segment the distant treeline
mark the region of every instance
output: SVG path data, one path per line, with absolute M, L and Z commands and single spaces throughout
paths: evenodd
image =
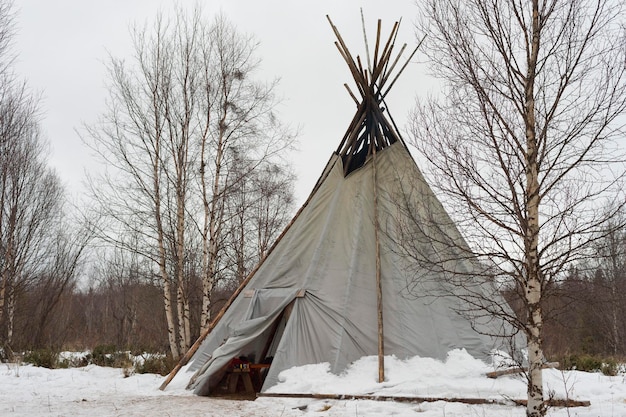
M 133 282 L 119 278 L 109 279 L 86 290 L 74 289 L 62 295 L 56 305 L 49 311 L 44 308 L 54 292 L 43 286 L 34 286 L 20 294 L 19 308 L 16 312 L 13 347 L 16 351 L 37 349 L 76 350 L 92 349 L 99 345 L 115 345 L 120 349 L 168 352 L 167 329 L 162 301 L 162 289 L 155 283 L 148 280 Z M 557 360 L 566 355 L 587 354 L 601 356 L 626 357 L 626 323 L 623 319 L 626 315 L 626 276 L 622 273 L 614 284 L 601 270 L 586 274 L 573 270 L 567 278 L 550 290 L 550 295 L 544 308 L 549 318 L 544 327 L 544 341 L 548 360 Z M 235 288 L 235 284 L 214 291 L 213 316 Z M 201 304 L 200 280 L 193 280 L 190 296 L 191 311 L 198 312 Z M 199 335 L 199 318 L 191 316 L 193 338 Z

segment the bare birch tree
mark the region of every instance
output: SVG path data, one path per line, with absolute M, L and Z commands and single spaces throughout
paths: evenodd
M 241 183 L 252 177 L 254 173 L 269 163 L 280 164 L 280 153 L 288 149 L 294 140 L 294 134 L 279 122 L 275 113 L 276 100 L 274 92 L 277 82 L 264 83 L 256 81 L 253 76 L 260 64 L 254 54 L 257 44 L 252 37 L 240 34 L 233 25 L 222 15 L 218 15 L 211 28 L 211 42 L 206 44 L 202 51 L 202 56 L 205 91 L 202 106 L 205 130 L 200 141 L 201 168 L 200 173 L 201 192 L 204 218 L 201 224 L 201 232 L 203 244 L 203 303 L 201 315 L 201 329 L 206 329 L 210 325 L 211 295 L 218 278 L 219 250 L 225 234 L 224 225 L 235 219 L 226 213 L 227 200 L 238 193 L 230 191 L 245 188 Z
M 129 68 L 124 60 L 112 58 L 109 65 L 110 81 L 110 93 L 109 110 L 99 126 L 87 128 L 94 148 L 109 165 L 117 169 L 117 177 L 104 176 L 102 183 L 92 190 L 103 216 L 111 220 L 116 229 L 102 229 L 100 235 L 119 244 L 125 244 L 121 238 L 126 231 L 146 238 L 145 244 L 141 247 L 143 254 L 153 260 L 161 280 L 164 304 L 168 327 L 168 338 L 172 355 L 178 358 L 182 342 L 177 335 L 177 328 L 185 329 L 184 323 L 177 321 L 176 310 L 174 303 L 177 290 L 176 271 L 181 267 L 172 264 L 180 241 L 175 235 L 184 239 L 184 233 L 176 229 L 178 225 L 176 195 L 185 191 L 177 187 L 184 183 L 188 166 L 178 166 L 176 138 L 190 126 L 182 125 L 180 130 L 168 113 L 169 109 L 184 109 L 186 103 L 175 102 L 175 98 L 185 97 L 186 91 L 175 90 L 187 87 L 177 82 L 176 76 L 179 69 L 174 63 L 181 46 L 172 44 L 175 39 L 163 38 L 168 26 L 159 17 L 155 23 L 155 33 L 152 39 L 146 29 L 133 31 L 133 43 L 135 50 L 134 67 Z M 182 71 L 188 68 L 189 62 L 182 62 Z
M 203 244 L 203 303 L 200 326 L 205 326 L 210 316 L 210 295 L 217 279 L 222 237 L 223 218 L 227 189 L 241 179 L 234 177 L 233 161 L 228 157 L 230 148 L 237 147 L 255 162 L 252 171 L 263 161 L 273 158 L 290 144 L 293 136 L 283 129 L 274 116 L 273 109 L 276 103 L 273 93 L 275 83 L 265 84 L 254 81 L 253 73 L 258 64 L 253 55 L 256 45 L 252 39 L 239 34 L 222 15 L 211 22 L 205 21 L 199 8 L 188 14 L 179 9 L 171 19 L 158 14 L 152 27 L 135 27 L 131 34 L 135 54 L 130 61 L 111 57 L 109 66 L 110 92 L 109 107 L 99 124 L 87 127 L 86 142 L 95 149 L 110 168 L 109 173 L 93 184 L 93 195 L 110 222 L 102 230 L 101 236 L 120 245 L 122 232 L 143 236 L 142 255 L 151 259 L 160 276 L 172 355 L 177 358 L 189 348 L 191 337 L 188 262 L 198 240 Z
M 430 60 L 433 74 L 444 83 L 440 97 L 427 100 L 417 106 L 413 119 L 413 143 L 428 162 L 432 184 L 448 207 L 470 247 L 456 247 L 448 253 L 476 259 L 483 269 L 485 280 L 498 275 L 496 282 L 512 285 L 524 311 L 523 317 L 515 317 L 486 299 L 465 297 L 465 304 L 471 313 L 501 315 L 526 336 L 528 347 L 528 416 L 543 416 L 546 410 L 542 382 L 541 367 L 544 361 L 542 338 L 544 315 L 542 308 L 550 284 L 561 278 L 572 263 L 585 257 L 605 219 L 615 214 L 602 209 L 610 202 L 618 209 L 623 205 L 623 150 L 615 140 L 623 138 L 623 116 L 626 105 L 626 51 L 623 3 L 591 0 L 533 0 L 529 2 L 484 0 L 427 0 L 424 5 L 418 30 L 427 36 L 423 50 Z M 465 284 L 450 266 L 454 264 L 444 251 L 436 266 L 446 272 L 455 286 Z M 454 240 L 439 243 L 454 246 Z
M 36 278 L 48 261 L 50 239 L 53 234 L 62 209 L 63 190 L 57 175 L 46 164 L 46 145 L 40 137 L 37 110 L 37 103 L 24 84 L 17 84 L 10 81 L 1 86 L 0 98 L 0 342 L 5 347 L 10 347 L 13 337 L 15 312 L 18 292 L 30 281 Z

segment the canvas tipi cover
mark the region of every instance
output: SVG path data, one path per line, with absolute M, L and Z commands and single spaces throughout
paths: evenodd
M 463 348 L 476 357 L 485 358 L 495 346 L 494 339 L 473 330 L 476 325 L 457 313 L 462 307 L 460 299 L 452 297 L 420 297 L 436 292 L 437 278 L 433 270 L 416 271 L 399 248 L 405 224 L 407 197 L 414 214 L 430 220 L 421 226 L 424 236 L 446 234 L 448 239 L 463 240 L 426 182 L 393 125 L 382 114 L 377 100 L 367 105 L 368 97 L 359 103 L 357 114 L 339 149 L 333 154 L 308 200 L 268 255 L 246 283 L 222 317 L 177 378 L 192 379 L 188 387 L 201 396 L 209 394 L 222 377 L 232 359 L 244 355 L 257 362 L 273 357 L 262 391 L 277 383 L 279 372 L 294 366 L 328 362 L 333 372 L 341 372 L 352 362 L 364 356 L 380 354 L 380 337 L 385 354 L 404 358 L 417 355 L 441 359 L 453 348 Z M 460 273 L 471 273 L 471 262 L 459 259 L 454 268 Z M 372 82 L 363 88 L 379 94 L 379 86 Z M 415 287 L 416 272 L 422 284 Z M 484 332 L 494 334 L 494 330 L 483 328 Z

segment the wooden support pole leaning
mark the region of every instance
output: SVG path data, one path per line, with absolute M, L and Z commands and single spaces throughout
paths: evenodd
M 371 74 L 372 70 L 372 65 L 369 51 L 369 47 L 368 43 L 366 30 L 365 25 L 365 21 L 362 7 L 360 10 L 363 34 L 366 53 L 367 62 L 368 66 L 368 69 Z
M 374 57 L 374 62 L 373 66 L 375 67 L 377 66 L 379 49 L 381 32 L 382 27 L 382 23 L 381 19 L 378 19 L 377 24 L 377 33 L 375 46 Z
M 343 150 L 344 146 L 349 146 L 348 139 L 352 137 L 354 130 L 358 128 L 361 124 L 364 118 L 362 108 L 366 104 L 363 102 L 358 104 L 358 108 L 353 118 L 336 151 L 337 154 L 341 154 Z
M 336 37 L 337 37 L 338 43 L 335 43 L 340 52 L 341 55 L 344 59 L 348 65 L 353 77 L 357 81 L 357 85 L 365 87 L 366 83 L 363 77 L 363 74 L 359 72 L 356 66 L 356 62 L 349 51 L 338 30 L 332 22 L 329 16 L 327 14 L 327 18 Z
M 379 80 L 384 72 L 389 60 L 394 47 L 393 40 L 399 28 L 399 23 L 395 22 L 393 26 L 392 31 L 381 53 L 380 60 L 381 61 L 377 62 L 373 69 L 372 80 Z M 379 40 L 377 37 L 377 43 Z M 377 47 L 378 50 L 378 44 Z
M 391 83 L 387 88 L 387 89 L 382 95 L 382 96 L 381 100 L 385 100 L 384 99 L 391 89 L 397 80 L 409 63 L 426 38 L 426 36 L 424 36 L 409 56 L 405 63 L 400 69 L 394 78 Z

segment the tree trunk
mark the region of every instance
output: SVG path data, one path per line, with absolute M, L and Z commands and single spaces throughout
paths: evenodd
M 224 110 L 220 123 L 220 129 L 218 142 L 216 147 L 215 168 L 210 204 L 206 192 L 205 176 L 203 178 L 203 192 L 205 216 L 205 221 L 203 237 L 203 266 L 204 266 L 202 287 L 203 289 L 202 300 L 201 327 L 202 331 L 208 329 L 211 317 L 210 311 L 211 305 L 211 294 L 214 284 L 217 264 L 218 242 L 220 230 L 218 223 L 218 212 L 221 208 L 220 199 L 223 198 L 220 194 L 220 186 L 222 163 L 224 151 L 224 143 L 226 111 Z
M 619 273 L 619 270 L 617 266 L 617 253 L 612 254 L 613 260 L 613 266 L 610 278 L 611 292 L 611 315 L 612 347 L 613 355 L 617 356 L 620 344 L 619 327 L 620 319 L 618 310 L 619 304 L 617 285 Z
M 527 276 L 524 290 L 526 299 L 527 311 L 527 329 L 529 369 L 527 417 L 539 417 L 545 415 L 546 410 L 543 397 L 542 368 L 543 363 L 542 334 L 543 317 L 541 305 L 542 295 L 542 283 L 539 270 L 539 207 L 540 201 L 539 197 L 538 160 L 538 147 L 536 133 L 534 87 L 540 40 L 540 29 L 538 0 L 533 0 L 533 13 L 531 53 L 528 57 L 528 65 L 525 90 L 525 115 L 527 148 L 526 159 L 526 181 L 528 201 L 527 206 L 527 222 L 525 242 Z
M 4 312 L 6 303 L 6 292 L 8 275 L 5 269 L 0 277 L 0 346 L 4 345 L 3 336 L 4 331 L 2 328 L 4 322 L 5 316 Z
M 202 302 L 200 322 L 201 335 L 210 320 L 210 298 L 206 299 L 207 290 L 210 295 L 211 289 L 207 289 L 206 276 L 208 270 L 209 262 L 208 231 L 209 227 L 210 211 L 209 202 L 207 192 L 206 163 L 207 134 L 206 130 L 201 141 L 200 164 L 200 178 L 203 206 L 202 246 L 202 268 L 201 272 L 202 286 Z M 207 126 L 208 128 L 210 118 L 209 111 L 207 111 Z
M 177 302 L 178 324 L 178 328 L 180 352 L 181 355 L 185 354 L 189 348 L 190 345 L 189 322 L 188 312 L 185 306 L 186 304 L 186 295 L 184 290 L 183 283 L 179 281 L 177 287 Z
M 211 318 L 211 295 L 214 285 L 217 266 L 218 239 L 217 232 L 218 227 L 216 226 L 217 218 L 216 211 L 217 199 L 218 198 L 214 197 L 211 211 L 208 231 L 209 231 L 206 244 L 206 267 L 203 278 L 203 295 L 202 310 L 201 329 L 204 330 L 208 328 Z
M 185 272 L 185 206 L 186 190 L 184 178 L 186 174 L 186 152 L 183 152 L 183 157 L 179 151 L 177 158 L 178 169 L 176 171 L 177 176 L 176 191 L 176 200 L 177 211 L 176 216 L 177 220 L 176 229 L 176 250 L 177 294 L 177 302 L 178 322 L 180 349 L 180 353 L 183 354 L 189 349 L 191 337 L 189 333 L 189 317 L 185 306 L 187 298 Z M 186 146 L 182 145 L 185 150 Z
M 159 254 L 159 267 L 163 289 L 164 305 L 168 330 L 168 339 L 173 359 L 178 359 L 180 355 L 177 342 L 176 331 L 176 326 L 172 300 L 172 291 L 170 277 L 167 271 L 167 256 L 165 248 L 163 225 L 161 215 L 160 171 L 160 137 L 157 133 L 155 140 L 155 156 L 153 164 L 153 183 L 155 219 L 157 231 L 157 242 Z
M 16 208 L 14 204 L 10 212 L 8 224 L 0 226 L 5 226 L 7 230 L 5 232 L 8 237 L 1 262 L 3 267 L 0 285 L 0 327 L 0 340 L 3 346 L 8 346 L 12 337 L 9 330 L 12 325 L 11 323 L 13 319 L 10 312 L 11 308 L 11 300 L 14 289 L 14 284 L 16 269 L 16 263 L 14 247 L 14 241 L 13 237 L 15 233 L 16 225 Z M 1 340 L 4 336 L 5 340 Z M 1 211 L 3 206 L 0 206 Z
M 191 335 L 190 312 L 190 306 L 189 299 L 190 298 L 186 297 L 183 305 L 184 315 L 185 319 L 183 325 L 185 329 L 185 334 L 186 340 L 185 338 L 186 347 L 185 351 L 186 353 L 191 345 Z
M 620 250 L 621 248 L 619 242 L 622 241 L 620 232 L 613 231 L 609 236 L 609 253 L 611 264 L 611 272 L 607 278 L 610 280 L 611 302 L 611 314 L 612 352 L 616 357 L 618 354 L 620 342 L 619 327 L 620 319 L 618 310 L 619 306 L 618 289 L 617 287 L 620 274 Z
M 14 286 L 10 286 L 8 291 L 7 311 L 6 317 L 7 329 L 7 334 L 5 344 L 10 346 L 12 342 L 13 331 L 14 327 L 15 309 L 15 290 Z
M 163 298 L 167 324 L 168 330 L 168 339 L 173 359 L 178 359 L 180 355 L 177 344 L 176 331 L 173 308 L 171 300 L 171 286 L 169 280 L 163 280 Z
M 528 393 L 527 416 L 532 417 L 537 417 L 544 416 L 546 411 L 543 395 L 543 390 L 542 367 L 544 360 L 542 345 L 542 313 L 539 301 L 538 301 L 541 296 L 541 291 L 535 288 L 540 288 L 538 279 L 529 280 L 526 290 L 526 294 L 529 304 L 527 329 L 528 345 L 528 353 L 529 367 L 527 393 Z
M 619 321 L 618 308 L 618 302 L 616 290 L 616 283 L 617 282 L 613 281 L 612 286 L 612 317 L 613 349 L 613 355 L 617 357 L 620 343 L 619 331 L 618 326 Z

